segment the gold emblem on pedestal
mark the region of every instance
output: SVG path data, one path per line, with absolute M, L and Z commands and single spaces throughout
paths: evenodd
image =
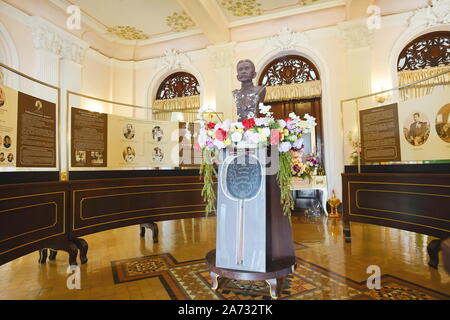
M 333 189 L 332 194 L 332 198 L 328 200 L 328 204 L 330 205 L 331 211 L 329 217 L 335 218 L 340 216 L 338 212 L 338 208 L 341 203 L 341 201 L 335 196 L 335 192 Z

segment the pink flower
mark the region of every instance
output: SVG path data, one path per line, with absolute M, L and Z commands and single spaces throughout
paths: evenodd
M 224 130 L 220 128 L 215 132 L 215 137 L 217 140 L 222 141 L 226 140 L 227 136 L 227 132 Z
M 194 146 L 194 150 L 198 152 L 202 151 L 201 150 L 201 148 L 198 142 L 195 142 Z
M 277 129 L 273 129 L 271 130 L 270 143 L 272 145 L 277 145 L 281 139 L 282 137 L 281 132 Z

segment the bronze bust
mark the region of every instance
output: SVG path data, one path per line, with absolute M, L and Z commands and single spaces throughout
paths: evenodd
M 255 66 L 252 61 L 247 59 L 248 60 L 240 60 L 237 65 L 237 78 L 241 83 L 241 89 L 234 90 L 233 94 L 238 116 L 238 121 L 242 121 L 248 117 L 250 113 L 253 113 L 256 118 L 258 115 L 258 109 L 259 103 L 263 102 L 266 94 L 266 88 L 262 86 L 256 86 L 253 84 L 253 80 L 256 76 Z

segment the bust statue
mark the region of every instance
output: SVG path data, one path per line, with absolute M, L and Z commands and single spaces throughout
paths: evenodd
M 256 76 L 255 66 L 253 62 L 247 59 L 248 60 L 240 60 L 237 65 L 237 78 L 241 83 L 241 89 L 237 89 L 233 91 L 233 95 L 236 106 L 238 118 L 238 121 L 242 121 L 248 117 L 251 112 L 256 116 L 258 116 L 258 109 L 259 103 L 263 102 L 266 94 L 266 88 L 262 86 L 256 86 L 253 84 L 253 80 Z

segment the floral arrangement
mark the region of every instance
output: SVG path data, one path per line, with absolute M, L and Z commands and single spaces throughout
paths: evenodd
M 215 197 L 213 186 L 213 179 L 217 174 L 213 164 L 216 152 L 229 146 L 239 147 L 258 146 L 262 145 L 269 146 L 276 146 L 279 151 L 279 171 L 277 176 L 277 180 L 281 190 L 281 201 L 284 213 L 289 216 L 294 206 L 294 202 L 290 190 L 292 174 L 292 156 L 291 151 L 299 151 L 303 149 L 303 136 L 309 133 L 311 129 L 316 125 L 315 118 L 305 114 L 306 125 L 302 124 L 301 118 L 293 113 L 289 114 L 288 118 L 278 120 L 274 119 L 270 109 L 272 107 L 260 104 L 259 108 L 261 113 L 266 117 L 256 118 L 252 115 L 240 122 L 232 122 L 228 120 L 216 123 L 204 121 L 202 117 L 198 116 L 201 127 L 198 137 L 194 147 L 203 153 L 203 160 L 200 169 L 200 173 L 203 177 L 204 181 L 204 186 L 202 190 L 202 195 L 207 203 L 206 212 L 211 212 L 215 209 L 214 205 Z
M 320 166 L 320 162 L 318 157 L 314 154 L 308 154 L 303 162 L 303 152 L 296 150 L 291 150 L 292 164 L 291 169 L 293 177 L 299 177 L 303 179 L 308 178 L 311 182 L 311 176 L 315 173 L 316 169 Z
M 358 163 L 358 156 L 361 152 L 361 144 L 357 135 L 357 133 L 350 131 L 349 131 L 347 135 L 347 139 L 352 148 L 352 151 L 350 157 L 352 161 L 351 165 L 357 165 Z

